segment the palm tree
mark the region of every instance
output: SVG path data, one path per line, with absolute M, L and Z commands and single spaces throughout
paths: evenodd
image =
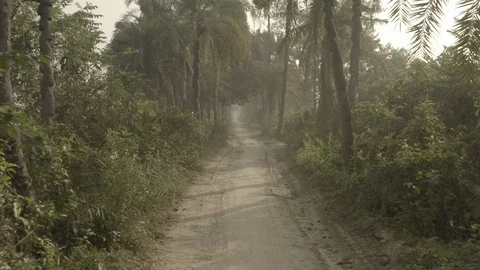
M 267 56 L 268 56 L 266 60 L 268 64 L 270 71 L 272 67 L 271 62 L 272 48 L 272 44 L 274 41 L 271 30 L 271 7 L 275 0 L 253 0 L 254 5 L 261 13 L 253 12 L 252 13 L 253 16 L 261 16 L 262 12 L 264 16 L 267 20 L 267 47 L 268 51 L 267 52 Z M 270 85 L 266 91 L 265 90 L 266 94 L 262 93 L 262 98 L 267 115 L 268 119 L 268 122 L 270 122 L 273 116 L 275 107 L 274 105 L 275 97 L 275 91 L 274 87 Z
M 220 61 L 237 61 L 249 51 L 249 35 L 247 23 L 247 18 L 243 2 L 236 0 L 215 0 L 211 1 L 201 0 L 184 1 L 183 10 L 189 13 L 194 32 L 193 47 L 192 46 L 193 58 L 192 97 L 191 101 L 193 110 L 200 118 L 200 81 L 201 45 L 203 42 L 203 47 L 211 47 L 213 55 L 216 55 L 215 62 L 215 66 L 219 65 Z
M 332 68 L 335 87 L 336 89 L 338 102 L 340 111 L 343 140 L 343 145 L 344 157 L 347 162 L 353 157 L 353 135 L 351 111 L 348 99 L 347 86 L 346 80 L 345 78 L 343 62 L 338 44 L 336 40 L 336 32 L 333 20 L 333 0 L 324 0 L 324 7 L 323 7 L 325 18 L 324 16 L 325 40 L 328 48 L 332 55 Z
M 314 98 L 313 107 L 314 112 L 317 108 L 317 101 L 316 96 L 318 93 L 319 83 L 321 78 L 318 61 L 319 59 L 319 52 L 321 49 L 321 37 L 323 33 L 323 15 L 322 6 L 323 0 L 314 0 L 310 2 L 304 22 L 297 27 L 293 29 L 292 33 L 293 37 L 293 42 L 298 43 L 298 42 L 302 43 L 302 52 L 301 57 L 303 64 L 305 74 L 304 77 L 305 82 L 304 101 L 306 98 L 306 93 L 311 84 L 310 81 L 313 81 L 312 90 Z
M 189 31 L 186 24 L 186 20 L 177 14 L 178 2 L 171 1 L 141 0 L 135 2 L 140 6 L 142 14 L 139 18 L 129 14 L 116 24 L 116 30 L 110 46 L 114 51 L 120 52 L 133 50 L 138 53 L 130 53 L 129 57 L 124 57 L 125 65 L 136 71 L 144 73 L 153 83 L 152 88 L 155 90 L 149 94 L 151 98 L 158 99 L 163 98 L 168 106 L 186 109 L 186 89 L 188 54 L 187 38 Z M 128 5 L 133 1 L 127 1 Z
M 115 30 L 111 41 L 108 47 L 113 51 L 118 53 L 125 52 L 120 59 L 118 64 L 121 68 L 137 72 L 144 72 L 143 63 L 143 58 L 140 51 L 142 46 L 142 40 L 144 35 L 143 31 L 144 31 L 138 21 L 131 21 L 127 15 L 115 24 Z
M 285 29 L 284 46 L 284 60 L 282 90 L 280 103 L 279 110 L 279 119 L 277 127 L 277 135 L 280 135 L 282 130 L 284 117 L 285 103 L 286 94 L 288 82 L 288 69 L 290 57 L 290 49 L 291 29 L 293 18 L 293 0 L 287 0 L 286 15 Z
M 52 52 L 51 43 L 52 35 L 50 21 L 51 23 L 51 16 L 52 0 L 37 0 L 39 4 L 37 12 L 40 17 L 39 28 L 41 34 L 39 40 L 40 48 L 40 52 L 44 58 L 41 62 L 41 70 L 43 77 L 40 86 L 40 91 L 42 103 L 41 112 L 41 118 L 43 125 L 49 128 L 53 123 L 53 119 L 55 112 L 55 104 L 54 95 L 51 88 L 55 85 L 53 70 L 50 62 L 52 58 Z
M 356 106 L 358 93 L 359 75 L 359 61 L 361 50 L 361 39 L 362 25 L 361 18 L 362 14 L 361 9 L 361 0 L 352 0 L 352 15 L 351 38 L 352 44 L 350 56 L 350 79 L 348 87 L 349 101 L 351 106 L 354 107 Z
M 0 57 L 3 57 L 7 65 L 2 70 L 3 74 L 0 77 L 0 106 L 11 106 L 14 104 L 10 76 L 10 61 L 6 58 L 10 56 L 11 52 L 11 29 L 10 16 L 11 0 L 0 0 L 0 6 L 2 7 L 0 10 Z M 12 178 L 12 185 L 19 195 L 26 197 L 30 196 L 30 177 L 28 173 L 26 162 L 21 147 L 21 141 L 19 137 L 18 130 L 14 129 L 13 134 L 2 134 L 1 137 L 7 144 L 4 150 L 5 156 L 5 160 L 10 163 L 15 164 L 14 171 L 11 176 Z M 10 110 L 8 113 L 12 113 Z
M 126 5 L 128 6 L 134 3 L 138 5 L 143 16 L 147 17 L 145 18 L 150 18 L 157 15 L 156 12 L 160 6 L 165 6 L 174 2 L 172 1 L 150 0 L 125 0 Z
M 334 128 L 335 111 L 334 110 L 334 94 L 331 81 L 332 75 L 332 55 L 330 51 L 328 41 L 327 43 L 325 39 L 323 43 L 322 56 L 319 79 L 320 87 L 320 91 L 318 106 L 317 117 L 317 121 L 322 130 L 324 134 L 329 134 Z
M 405 25 L 409 27 L 409 32 L 413 33 L 412 43 L 413 55 L 425 58 L 430 57 L 433 53 L 433 46 L 432 41 L 439 31 L 444 12 L 449 2 L 448 0 L 424 0 L 420 1 L 406 0 L 396 0 L 392 2 L 389 15 L 393 22 L 400 26 Z M 458 0 L 457 6 L 461 12 L 454 26 L 453 32 L 456 37 L 456 41 L 453 47 L 458 58 L 463 62 L 479 61 L 480 53 L 480 0 Z

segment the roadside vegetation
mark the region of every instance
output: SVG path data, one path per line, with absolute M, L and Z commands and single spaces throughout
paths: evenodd
M 73 6 L 74 13 L 64 11 L 73 1 L 33 1 L 7 0 L 0 3 L 3 8 L 0 14 L 0 65 L 2 76 L 0 83 L 1 154 L 0 161 L 0 269 L 97 269 L 128 268 L 127 258 L 119 256 L 118 251 L 139 252 L 152 234 L 150 229 L 163 221 L 171 206 L 186 188 L 202 165 L 202 159 L 222 145 L 227 140 L 228 106 L 236 99 L 230 88 L 231 66 L 249 58 L 249 35 L 243 5 L 234 1 L 222 1 L 223 6 L 216 6 L 232 13 L 213 17 L 198 14 L 196 18 L 212 19 L 210 31 L 194 39 L 194 22 L 189 20 L 193 6 L 186 2 L 164 5 L 150 1 L 139 1 L 140 10 L 127 15 L 117 24 L 113 39 L 107 44 L 96 20 L 99 16 L 94 5 Z M 150 16 L 149 12 L 163 12 L 165 16 Z M 183 12 L 173 12 L 174 4 Z
M 295 2 L 294 7 L 278 2 L 256 3 L 260 17 L 265 16 L 272 27 L 254 36 L 254 43 L 264 55 L 259 64 L 265 73 L 257 73 L 258 78 L 271 78 L 257 88 L 258 95 L 247 104 L 245 110 L 251 119 L 268 133 L 279 136 L 294 151 L 292 158 L 305 174 L 314 179 L 320 186 L 342 197 L 355 207 L 369 211 L 402 235 L 406 247 L 414 251 L 406 259 L 409 269 L 479 269 L 480 262 L 477 255 L 480 250 L 480 216 L 479 95 L 480 91 L 478 38 L 473 36 L 478 30 L 478 1 L 464 1 L 457 3 L 464 8 L 453 28 L 457 41 L 438 56 L 434 55 L 435 33 L 440 27 L 444 5 L 433 1 L 392 2 L 389 7 L 382 7 L 380 2 L 370 1 L 314 1 Z M 414 38 L 410 49 L 397 49 L 381 43 L 374 30 L 374 25 L 394 22 L 410 29 Z M 389 18 L 381 18 L 381 8 L 389 8 Z
M 112 40 L 106 40 L 97 21 L 99 16 L 94 5 L 76 6 L 72 0 L 0 0 L 0 174 L 0 269 L 105 269 L 127 267 L 118 251 L 139 252 L 151 234 L 151 226 L 159 223 L 202 165 L 202 158 L 214 151 L 227 140 L 230 105 L 241 104 L 247 117 L 268 133 L 283 139 L 294 152 L 292 158 L 303 172 L 363 209 L 380 218 L 404 236 L 406 246 L 413 250 L 407 259 L 409 269 L 480 269 L 480 65 L 480 2 L 476 0 L 457 1 L 461 11 L 452 31 L 456 41 L 439 55 L 435 55 L 435 36 L 440 27 L 447 1 L 393 1 L 385 8 L 380 1 L 287 0 L 283 1 L 255 0 L 251 3 L 238 0 L 178 0 L 166 1 L 148 0 L 126 1 L 132 9 L 117 22 Z M 374 26 L 390 22 L 409 29 L 413 36 L 411 49 L 399 49 L 381 44 Z M 258 25 L 257 29 L 249 28 L 248 13 Z M 388 7 L 388 18 L 381 17 L 380 12 Z M 66 12 L 68 6 L 74 6 L 74 12 Z

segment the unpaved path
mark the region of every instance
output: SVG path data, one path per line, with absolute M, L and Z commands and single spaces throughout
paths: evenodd
M 164 239 L 157 244 L 156 269 L 217 269 L 221 270 L 304 269 L 377 269 L 364 255 L 358 244 L 344 231 L 330 221 L 328 216 L 322 216 L 322 211 L 317 211 L 316 206 L 295 193 L 296 181 L 293 176 L 285 173 L 281 163 L 275 160 L 276 153 L 283 150 L 283 145 L 277 141 L 266 139 L 237 122 L 233 129 L 234 138 L 226 149 L 208 164 L 205 173 L 194 183 L 178 208 Z

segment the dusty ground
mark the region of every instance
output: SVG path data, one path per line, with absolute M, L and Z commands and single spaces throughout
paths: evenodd
M 332 207 L 324 202 L 319 194 L 305 189 L 305 185 L 289 172 L 289 168 L 277 158 L 285 151 L 282 143 L 266 138 L 237 122 L 233 129 L 234 136 L 229 146 L 207 165 L 206 170 L 190 189 L 178 207 L 164 238 L 155 241 L 153 266 L 157 269 L 208 269 L 231 270 L 250 269 L 254 270 L 271 269 L 393 269 L 391 259 L 385 250 L 392 245 L 387 245 L 383 236 L 375 232 L 368 232 L 368 225 L 341 224 L 338 211 L 332 211 Z M 359 226 L 361 233 L 353 232 Z M 354 219 L 344 221 L 352 223 Z

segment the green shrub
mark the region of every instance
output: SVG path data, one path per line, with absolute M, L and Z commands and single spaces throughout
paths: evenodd
M 315 174 L 321 177 L 326 181 L 332 181 L 343 185 L 342 180 L 346 179 L 347 174 L 343 172 L 343 160 L 341 157 L 341 146 L 340 142 L 331 136 L 325 140 L 313 139 L 307 136 L 303 143 L 303 145 L 297 152 L 295 159 L 298 164 L 308 173 Z
M 89 269 L 108 265 L 107 252 L 120 248 L 139 249 L 149 233 L 148 229 L 153 216 L 167 209 L 184 190 L 192 176 L 192 169 L 199 168 L 202 155 L 213 146 L 220 146 L 227 138 L 227 128 L 223 123 L 213 126 L 201 122 L 191 115 L 176 111 L 158 110 L 157 106 L 140 101 L 136 113 L 131 115 L 137 122 L 132 126 L 132 119 L 117 124 L 115 128 L 104 129 L 105 133 L 99 135 L 104 143 L 99 145 L 98 140 L 90 144 L 83 140 L 89 137 L 77 136 L 78 130 L 69 137 L 55 129 L 49 138 L 25 117 L 14 117 L 8 125 L 20 127 L 32 181 L 32 191 L 35 195 L 34 200 L 26 200 L 16 195 L 11 189 L 8 173 L 12 167 L 0 155 L 0 255 L 1 267 L 18 269 L 39 268 Z M 28 214 L 21 213 L 22 205 L 30 205 L 32 209 Z M 20 228 L 22 232 L 23 239 L 18 239 Z M 21 253 L 16 251 L 20 241 Z
M 392 105 L 387 98 L 385 102 L 367 103 L 360 103 L 356 110 L 357 130 L 355 137 L 355 156 L 348 168 L 342 161 L 340 143 L 331 137 L 316 140 L 313 126 L 301 116 L 301 112 L 288 120 L 289 127 L 300 132 L 285 135 L 287 143 L 298 150 L 294 160 L 308 173 L 313 174 L 322 181 L 334 181 L 343 191 L 356 197 L 357 202 L 374 211 L 393 219 L 399 228 L 419 236 L 431 237 L 436 236 L 445 239 L 469 239 L 477 235 L 476 229 L 480 221 L 480 179 L 477 172 L 480 167 L 475 155 L 469 153 L 469 145 L 477 143 L 478 139 L 470 135 L 465 137 L 465 127 L 461 125 L 455 128 L 447 127 L 439 105 L 428 99 L 423 102 L 416 102 L 407 105 L 413 108 L 408 112 L 404 106 Z M 397 92 L 395 95 L 407 95 L 409 92 Z M 394 94 L 388 92 L 386 97 Z
M 295 149 L 300 148 L 303 144 L 305 137 L 312 136 L 316 135 L 315 122 L 315 118 L 311 111 L 307 109 L 303 109 L 286 118 L 285 122 L 282 136 L 282 140 L 286 142 L 290 146 Z

